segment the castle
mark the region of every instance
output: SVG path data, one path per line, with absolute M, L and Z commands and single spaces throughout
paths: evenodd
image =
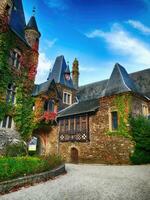
M 38 48 L 40 35 L 34 15 L 26 26 L 21 0 L 4 0 L 0 2 L 0 45 L 2 53 L 0 55 L 0 66 L 1 84 L 0 108 L 3 114 L 0 115 L 1 123 L 0 135 L 11 135 L 15 130 L 20 132 L 24 139 L 31 135 L 38 137 L 37 152 L 40 154 L 59 154 L 68 162 L 90 162 L 109 163 L 113 164 L 118 163 L 130 163 L 129 158 L 134 150 L 134 144 L 130 137 L 129 129 L 130 129 L 128 121 L 129 115 L 143 115 L 147 117 L 150 112 L 150 69 L 128 74 L 124 67 L 116 63 L 109 79 L 79 87 L 79 62 L 75 58 L 71 71 L 63 56 L 58 56 L 55 61 L 54 65 L 48 76 L 47 80 L 41 84 L 34 84 L 38 60 Z M 13 38 L 14 43 L 9 41 L 10 37 Z M 4 44 L 8 41 L 7 45 Z

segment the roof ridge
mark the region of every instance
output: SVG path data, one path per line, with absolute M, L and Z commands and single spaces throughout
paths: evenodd
M 79 89 L 82 87 L 88 86 L 91 85 L 105 81 L 108 81 L 110 79 L 102 79 L 104 80 L 97 81 L 83 85 L 80 86 Z
M 62 57 L 61 62 L 61 70 L 59 72 L 59 82 L 61 78 L 61 76 L 62 68 L 64 56 L 62 55 L 58 56 L 61 57 Z M 57 58 L 58 58 L 58 57 L 57 56 Z
M 128 88 L 130 92 L 131 90 L 132 89 L 128 87 L 125 81 L 121 72 L 120 68 L 123 68 L 123 71 L 124 69 L 128 76 L 129 76 L 129 75 L 125 69 L 125 68 L 121 66 L 121 65 L 117 63 L 116 66 L 118 69 L 121 77 L 124 84 L 127 88 L 127 90 Z M 129 78 L 130 78 L 131 77 L 129 77 Z

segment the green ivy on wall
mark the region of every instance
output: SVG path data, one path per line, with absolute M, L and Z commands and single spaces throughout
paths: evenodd
M 119 95 L 117 96 L 116 96 L 113 102 L 113 104 L 118 113 L 118 129 L 115 131 L 110 131 L 106 134 L 111 135 L 118 135 L 123 136 L 128 138 L 132 138 L 131 137 L 129 133 L 129 116 L 131 109 L 131 95 Z
M 30 137 L 33 131 L 35 125 L 33 122 L 33 113 L 32 109 L 34 101 L 33 97 L 31 95 L 34 79 L 30 80 L 26 77 L 29 73 L 30 65 L 34 65 L 32 63 L 27 66 L 23 66 L 21 76 L 18 76 L 12 72 L 11 66 L 8 64 L 10 53 L 10 49 L 12 49 L 16 47 L 17 46 L 14 35 L 11 31 L 7 31 L 9 32 L 1 33 L 0 36 L 0 120 L 1 122 L 5 115 L 11 115 L 13 118 L 15 122 L 16 127 L 18 131 L 21 135 L 24 140 L 28 140 Z M 16 103 L 17 104 L 13 105 L 10 103 L 6 103 L 7 85 L 12 82 L 13 84 L 14 82 L 17 87 L 16 99 Z

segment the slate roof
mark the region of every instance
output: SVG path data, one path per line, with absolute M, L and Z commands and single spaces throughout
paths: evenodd
M 66 80 L 64 74 L 65 76 L 66 69 L 68 72 L 68 65 L 67 67 L 65 59 L 63 55 L 59 56 L 58 56 L 55 61 L 54 65 L 52 69 L 52 71 L 50 71 L 49 75 L 47 80 L 51 80 L 54 79 L 56 83 L 59 83 L 66 86 L 70 88 L 74 88 L 72 80 L 72 78 L 69 79 L 71 80 Z
M 140 92 L 144 96 L 148 96 L 146 97 L 150 98 L 150 68 L 148 69 L 132 73 L 126 78 L 126 76 L 124 76 L 125 80 L 126 83 L 129 77 L 133 84 L 132 85 L 133 87 L 130 86 L 128 82 L 127 85 L 127 86 L 133 90 L 135 93 L 137 90 L 138 94 Z M 77 95 L 79 100 L 82 101 L 84 101 L 88 99 L 98 98 L 104 96 L 105 92 L 105 87 L 107 86 L 109 79 L 105 80 L 89 84 L 79 87 L 79 90 Z M 124 69 L 122 69 L 122 70 L 124 74 Z
M 47 92 L 48 92 L 50 87 L 53 88 L 55 88 L 57 90 L 57 94 L 60 99 L 61 99 L 61 97 L 58 91 L 54 80 L 50 80 L 41 84 L 36 84 L 34 87 L 32 94 L 32 96 L 36 97 L 37 96 L 40 94 Z
M 110 77 L 110 79 L 97 82 L 83 86 L 80 87 L 78 92 L 78 96 L 79 102 L 74 104 L 68 108 L 64 110 L 59 113 L 58 118 L 65 117 L 78 114 L 91 112 L 92 111 L 96 111 L 96 109 L 100 106 L 99 103 L 98 98 L 105 96 L 127 92 L 131 91 L 138 94 L 149 97 L 150 99 L 150 69 L 145 70 L 133 73 L 129 75 L 125 69 L 120 64 L 116 63 L 114 67 L 113 71 Z
M 13 0 L 13 5 L 14 5 L 11 13 L 10 20 L 9 24 L 12 30 L 15 32 L 24 40 L 24 29 L 26 25 L 24 13 L 22 2 L 22 0 Z
M 58 117 L 58 118 L 65 117 L 73 115 L 77 115 L 85 113 L 93 112 L 97 110 L 99 107 L 99 99 L 91 99 L 93 100 L 89 100 L 78 102 L 80 103 L 75 103 L 69 107 L 68 107 L 65 109 L 59 112 Z
M 33 16 L 32 16 L 29 21 L 25 29 L 32 29 L 36 31 L 41 35 L 38 28 L 35 17 Z
M 103 92 L 102 96 L 108 96 L 112 95 L 126 92 L 131 91 L 135 93 L 141 93 L 138 90 L 137 86 L 135 84 L 125 69 L 126 68 L 123 68 L 120 64 L 116 63 L 115 65 L 112 73 L 109 80 L 108 80 L 105 90 Z

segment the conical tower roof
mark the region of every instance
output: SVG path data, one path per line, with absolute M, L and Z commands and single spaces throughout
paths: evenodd
M 35 17 L 36 16 L 32 16 L 29 21 L 25 29 L 32 29 L 36 31 L 40 34 L 37 24 Z

